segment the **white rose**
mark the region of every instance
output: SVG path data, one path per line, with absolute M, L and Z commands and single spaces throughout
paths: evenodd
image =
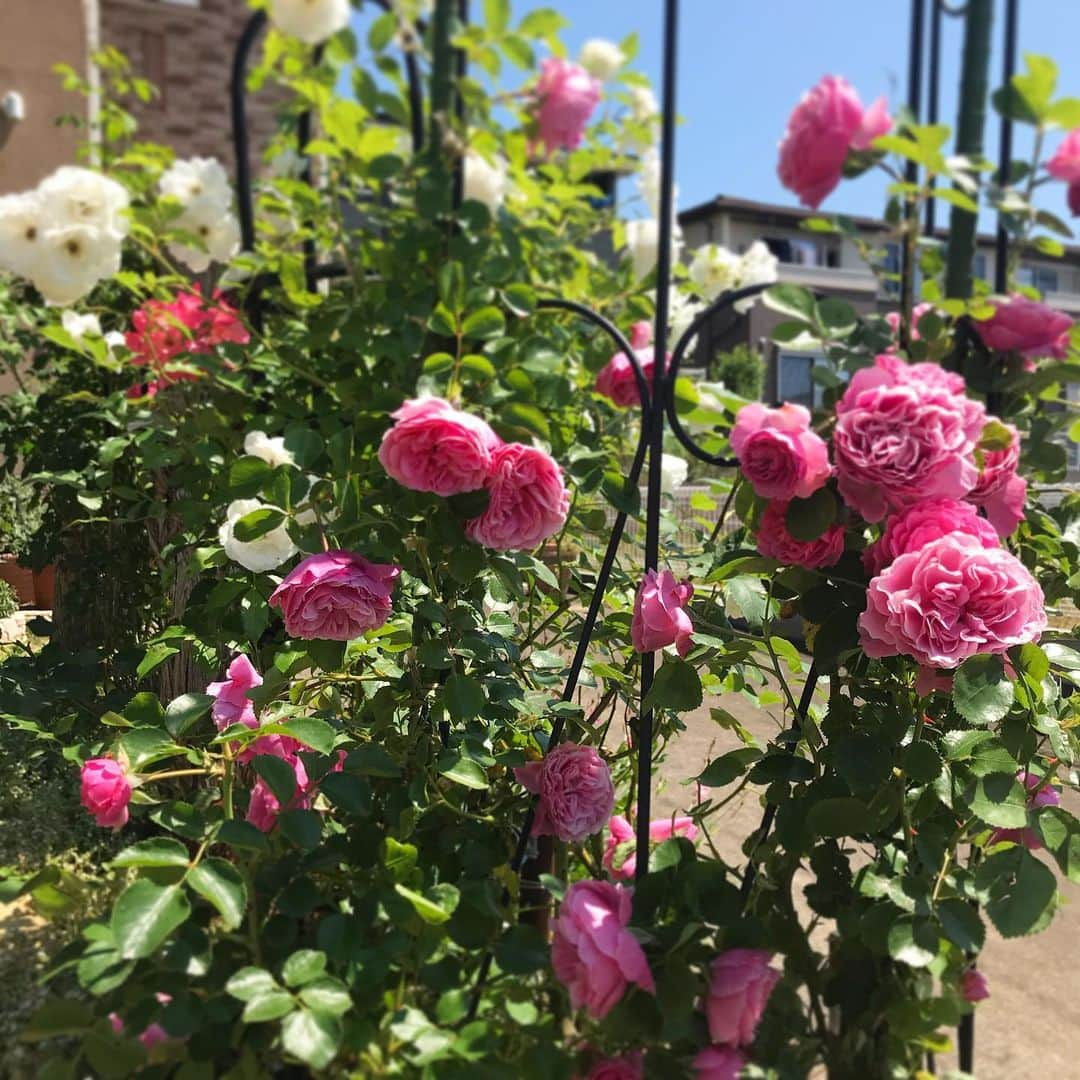
M 77 342 L 81 343 L 85 336 L 102 337 L 102 330 L 98 316 L 94 314 L 80 314 L 69 309 L 64 311 L 61 316 L 61 323 L 64 330 Z
M 0 196 L 0 268 L 21 277 L 32 278 L 34 267 L 41 254 L 45 232 L 48 222 L 45 207 L 36 191 Z
M 661 455 L 661 490 L 671 495 L 686 482 L 689 470 L 689 465 L 687 461 L 679 456 L 665 453 Z
M 176 198 L 186 209 L 198 208 L 207 216 L 224 216 L 230 209 L 232 202 L 232 191 L 228 175 L 222 164 L 216 158 L 196 158 L 176 160 L 162 175 L 159 181 L 160 195 Z
M 228 558 L 252 571 L 265 572 L 276 568 L 293 556 L 297 549 L 283 524 L 249 542 L 243 542 L 236 539 L 234 533 L 236 522 L 248 514 L 260 509 L 279 509 L 252 499 L 235 500 L 227 507 L 226 520 L 219 529 L 219 540 Z
M 225 263 L 239 250 L 240 234 L 238 220 L 230 213 L 220 214 L 213 207 L 195 205 L 183 212 L 174 223 L 174 227 L 199 237 L 205 245 L 206 251 L 183 244 L 170 245 L 169 251 L 196 273 L 206 270 L 212 261 Z
M 778 281 L 778 258 L 771 252 L 763 241 L 758 240 L 753 243 L 743 255 L 740 262 L 740 287 L 758 284 L 770 284 Z M 748 311 L 757 300 L 757 295 L 738 301 L 733 307 L 742 314 Z
M 703 309 L 704 305 L 676 289 L 672 288 L 669 292 L 669 319 L 670 343 L 673 349 L 680 338 L 688 329 L 696 317 Z
M 689 266 L 689 278 L 703 296 L 710 301 L 715 299 L 723 293 L 737 287 L 740 282 L 742 263 L 738 256 L 726 248 L 715 244 L 704 244 L 696 250 Z
M 283 437 L 268 437 L 264 431 L 255 430 L 248 433 L 244 439 L 243 448 L 246 455 L 257 457 L 264 461 L 273 468 L 283 465 L 295 465 L 295 459 L 293 454 L 285 448 Z
M 295 37 L 309 45 L 320 44 L 349 24 L 351 10 L 349 0 L 270 0 L 269 7 L 270 18 L 274 26 L 281 32 Z
M 37 193 L 42 203 L 46 217 L 54 221 L 57 227 L 78 226 L 94 229 L 108 234 L 110 239 L 119 242 L 128 234 L 129 224 L 125 211 L 129 204 L 128 192 L 122 185 L 92 170 L 74 166 L 62 166 L 38 184 Z
M 630 92 L 630 105 L 632 119 L 640 123 L 654 122 L 659 114 L 659 108 L 657 100 L 651 88 L 647 86 L 634 86 Z
M 465 156 L 464 167 L 464 198 L 483 203 L 492 214 L 496 213 L 504 201 L 507 185 L 507 167 L 505 162 L 497 158 L 492 163 L 475 151 L 469 150 Z
M 90 291 L 99 280 L 115 275 L 120 267 L 120 240 L 113 233 L 91 226 L 73 224 L 65 227 L 47 229 L 42 240 L 40 253 L 31 268 L 30 280 L 50 305 L 65 306 L 75 303 Z
M 643 279 L 657 265 L 659 242 L 659 224 L 656 218 L 628 221 L 625 226 L 625 241 L 632 260 L 635 279 Z M 681 230 L 676 226 L 672 230 L 671 247 L 671 259 L 672 265 L 677 262 L 681 245 Z
M 626 61 L 626 56 L 616 44 L 604 39 L 591 39 L 583 45 L 578 62 L 590 74 L 602 81 L 606 81 L 616 74 Z
M 123 332 L 113 330 L 105 333 L 104 340 L 110 353 L 115 349 L 119 347 L 126 347 L 126 338 Z

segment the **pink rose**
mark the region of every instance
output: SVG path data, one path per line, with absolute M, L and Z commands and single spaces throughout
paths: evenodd
M 569 510 L 569 499 L 560 467 L 548 453 L 541 449 L 515 443 L 498 446 L 493 453 L 491 470 L 486 486 L 489 493 L 489 504 L 480 516 L 467 522 L 465 528 L 466 536 L 475 543 L 496 550 L 531 550 L 563 527 Z
M 309 780 L 304 764 L 296 753 L 273 755 L 279 756 L 292 768 L 296 786 L 293 795 L 284 808 L 261 776 L 257 778 L 250 795 L 246 817 L 247 821 L 263 832 L 270 832 L 274 827 L 278 817 L 283 809 L 306 809 L 310 807 Z
M 765 950 L 741 948 L 733 948 L 722 953 L 712 962 L 708 993 L 704 1004 L 710 1037 L 714 1042 L 740 1046 L 751 1044 L 768 999 L 781 976 L 781 972 L 769 966 L 772 954 Z
M 980 516 L 970 503 L 942 497 L 915 504 L 888 518 L 882 536 L 863 553 L 864 568 L 871 577 L 875 576 L 902 554 L 915 551 L 949 533 L 961 532 L 978 538 L 984 547 L 999 547 L 997 533 L 990 522 Z
M 636 836 L 633 828 L 623 815 L 616 815 L 610 818 L 602 865 L 613 880 L 633 880 L 636 870 Z M 650 821 L 649 832 L 650 844 L 658 844 L 677 836 L 683 836 L 692 842 L 696 840 L 698 830 L 691 817 L 684 816 Z
M 594 1064 L 586 1076 L 584 1080 L 643 1080 L 644 1076 L 643 1055 L 638 1051 L 615 1058 L 604 1059 Z
M 253 704 L 246 692 L 262 684 L 262 678 L 245 655 L 241 654 L 235 657 L 228 668 L 226 680 L 209 684 L 206 689 L 206 693 L 216 698 L 212 710 L 212 717 L 220 732 L 233 724 L 242 723 L 251 728 L 258 726 Z
M 601 83 L 578 64 L 558 57 L 548 57 L 542 63 L 536 89 L 539 105 L 536 116 L 539 136 L 549 153 L 560 148 L 575 149 L 580 145 L 590 116 L 601 98 Z
M 832 442 L 840 492 L 844 500 L 868 522 L 878 522 L 888 513 L 931 498 L 962 498 L 974 487 L 978 476 L 972 456 L 985 422 L 984 406 L 964 396 L 963 379 L 929 363 L 909 365 L 894 355 L 881 354 L 872 367 L 857 371 L 837 407 L 838 420 Z
M 934 668 L 923 665 L 919 665 L 915 686 L 916 693 L 922 697 L 928 696 L 932 693 L 939 692 L 948 694 L 952 692 L 954 680 L 952 674 L 941 674 Z
M 1071 185 L 1080 182 L 1080 127 L 1067 134 L 1053 155 L 1046 163 L 1046 170 L 1050 175 Z
M 128 822 L 129 815 L 128 806 L 133 788 L 133 784 L 125 767 L 112 758 L 105 757 L 87 760 L 81 768 L 81 802 L 85 809 L 92 814 L 99 826 L 118 829 Z
M 731 446 L 740 463 L 740 469 L 757 494 L 764 498 L 790 499 L 794 497 L 808 497 L 825 484 L 831 475 L 827 444 L 810 429 L 810 413 L 801 405 L 785 404 L 774 410 L 755 402 L 740 409 L 730 437 Z
M 636 939 L 627 929 L 631 914 L 632 889 L 604 881 L 585 880 L 573 883 L 566 892 L 557 917 L 553 920 L 552 963 L 557 978 L 568 988 L 573 1009 L 585 1008 L 593 1019 L 599 1020 L 606 1016 L 622 997 L 631 982 L 648 992 L 655 993 L 655 984 L 644 953 Z
M 695 1058 L 693 1064 L 696 1080 L 736 1080 L 742 1070 L 747 1063 L 746 1057 L 736 1048 L 729 1046 L 714 1046 L 705 1047 Z
M 288 635 L 304 639 L 352 640 L 368 630 L 383 626 L 391 612 L 391 595 L 401 569 L 396 565 L 371 563 L 356 552 L 328 551 L 307 557 L 288 574 L 270 596 L 269 605 L 281 609 Z
M 1080 182 L 1070 183 L 1067 189 L 1067 205 L 1072 216 L 1080 216 Z
M 969 657 L 981 653 L 1003 654 L 1011 646 L 1036 641 L 1047 623 L 1042 590 L 1030 573 L 1011 553 L 999 548 L 985 548 L 980 538 L 953 532 L 899 557 L 869 583 L 866 609 L 858 619 L 862 649 L 872 658 L 906 654 L 926 666 L 954 669 Z
M 922 340 L 918 329 L 919 321 L 925 314 L 935 311 L 935 306 L 927 301 L 914 306 L 912 312 L 910 340 L 915 341 Z M 894 338 L 898 338 L 901 322 L 901 314 L 895 310 L 885 314 L 884 318 L 889 326 Z M 887 350 L 891 352 L 895 351 L 895 346 Z
M 155 1022 L 150 1024 L 138 1037 L 138 1040 L 148 1052 L 158 1045 L 167 1041 L 171 1038 L 161 1025 Z M 125 1025 L 119 1014 L 112 1012 L 108 1017 L 112 1030 L 115 1034 L 122 1035 L 125 1029 Z M 172 1001 L 171 995 L 163 992 L 156 992 L 155 997 L 159 1004 L 166 1005 Z
M 685 608 L 693 594 L 693 586 L 688 582 L 678 583 L 670 570 L 648 570 L 644 576 L 636 595 L 631 627 L 631 636 L 634 649 L 640 653 L 653 652 L 674 644 L 680 656 L 684 656 L 693 648 L 693 624 Z
M 379 461 L 390 476 L 404 487 L 445 497 L 482 488 L 490 472 L 492 453 L 502 442 L 487 423 L 477 417 L 455 409 L 448 401 L 434 397 L 424 397 L 406 402 L 392 415 L 397 423 L 384 434 L 378 454 Z
M 1000 537 L 1010 536 L 1024 516 L 1027 492 L 1027 480 L 1017 474 L 1020 455 L 1020 435 L 1014 425 L 1004 424 L 1010 433 L 1010 444 L 1006 449 L 982 451 L 982 465 L 977 483 L 967 497 L 970 502 L 982 508 Z
M 1064 359 L 1068 348 L 1068 333 L 1074 323 L 1069 316 L 1046 305 L 1016 293 L 1007 299 L 994 301 L 995 309 L 991 318 L 974 322 L 974 327 L 986 347 L 999 352 L 1017 352 L 1028 358 L 1049 357 Z
M 552 748 L 543 759 L 513 769 L 518 782 L 539 798 L 532 829 L 532 835 L 553 834 L 563 842 L 578 842 L 598 832 L 611 814 L 614 804 L 614 790 L 609 768 L 604 760 L 594 748 L 567 742 Z
M 976 1003 L 990 997 L 989 985 L 986 976 L 977 969 L 970 968 L 962 974 L 960 982 L 961 993 L 965 1001 L 972 1003 Z
M 639 391 L 632 365 L 622 350 L 614 354 L 597 375 L 595 386 L 596 392 L 607 397 L 617 406 L 626 407 L 641 404 Z M 633 324 L 630 335 L 630 341 L 647 383 L 651 388 L 655 363 L 653 350 L 650 344 L 652 337 L 652 324 L 643 320 Z
M 774 499 L 769 502 L 762 516 L 756 539 L 758 551 L 764 556 L 776 559 L 787 565 L 796 565 L 811 569 L 834 566 L 843 555 L 845 543 L 845 531 L 842 524 L 834 524 L 828 527 L 823 534 L 810 541 L 801 541 L 791 535 L 786 526 L 786 516 L 789 500 Z
M 875 138 L 888 132 L 893 124 L 883 97 L 865 111 L 854 88 L 843 77 L 825 76 L 818 84 L 805 94 L 791 114 L 780 148 L 778 171 L 780 182 L 798 196 L 803 205 L 815 210 L 840 182 L 849 150 L 867 150 Z
M 1058 806 L 1061 802 L 1061 795 L 1051 783 L 1044 784 L 1044 778 L 1022 768 L 1016 775 L 1017 780 L 1021 781 L 1028 790 L 1027 808 L 1030 813 L 1047 806 Z M 988 843 L 993 844 L 1009 841 L 1017 844 L 1021 844 L 1029 850 L 1041 850 L 1044 845 L 1035 829 L 1029 826 L 1022 829 L 1017 828 L 1007 829 L 998 828 L 991 834 Z

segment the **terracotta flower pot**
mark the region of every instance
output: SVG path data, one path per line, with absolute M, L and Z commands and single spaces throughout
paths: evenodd
M 55 597 L 55 564 L 49 564 L 40 571 L 33 571 L 33 578 L 36 608 L 46 610 L 53 610 Z
M 18 564 L 15 554 L 1 554 L 0 559 L 0 580 L 6 581 L 14 590 L 20 606 L 29 606 L 35 603 L 34 575 L 32 570 Z

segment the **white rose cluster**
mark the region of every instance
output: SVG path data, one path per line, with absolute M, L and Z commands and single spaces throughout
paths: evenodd
M 490 161 L 477 151 L 469 149 L 464 157 L 464 176 L 463 195 L 466 200 L 473 200 L 483 203 L 493 215 L 499 210 L 506 196 L 508 184 L 507 165 L 505 161 L 497 156 Z
M 240 242 L 239 224 L 231 209 L 233 196 L 228 176 L 220 162 L 213 158 L 196 158 L 176 160 L 159 179 L 159 190 L 162 196 L 178 200 L 183 210 L 173 224 L 178 229 L 198 237 L 206 250 L 181 244 L 170 245 L 171 253 L 196 273 L 204 271 L 212 261 L 226 262 L 237 252 Z
M 348 25 L 351 13 L 350 0 L 269 0 L 269 13 L 271 22 L 280 32 L 292 36 L 309 45 L 319 45 Z
M 235 527 L 238 521 L 247 515 L 261 509 L 278 510 L 279 508 L 262 503 L 254 499 L 240 499 L 230 503 L 226 512 L 226 520 L 219 528 L 219 540 L 227 557 L 249 570 L 257 572 L 265 572 L 276 568 L 293 556 L 298 550 L 288 533 L 284 522 L 251 541 L 241 541 L 235 535 Z
M 579 57 L 579 64 L 592 76 L 602 81 L 606 81 L 612 78 L 626 62 L 626 56 L 616 43 L 603 39 L 590 39 L 583 44 Z
M 49 304 L 67 306 L 89 293 L 98 282 L 116 274 L 120 270 L 122 245 L 130 227 L 125 211 L 130 201 L 125 187 L 93 170 L 75 166 L 62 166 L 30 191 L 0 197 L 0 268 L 32 282 Z
M 777 280 L 778 259 L 762 241 L 754 241 L 743 255 L 738 255 L 726 248 L 715 244 L 705 244 L 697 249 L 689 267 L 689 277 L 699 294 L 709 301 L 714 300 L 724 292 L 758 284 L 770 284 Z M 748 310 L 757 298 L 747 297 L 733 305 L 741 314 Z

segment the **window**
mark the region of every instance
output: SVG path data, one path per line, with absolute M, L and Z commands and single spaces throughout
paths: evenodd
M 822 388 L 814 382 L 811 374 L 813 367 L 825 362 L 822 356 L 804 353 L 780 353 L 778 357 L 777 378 L 777 397 L 780 401 L 801 404 L 811 409 L 822 401 Z
M 159 0 L 160 3 L 176 6 L 197 8 L 201 5 L 201 0 Z
M 822 244 L 815 240 L 804 237 L 791 237 L 767 236 L 762 239 L 770 251 L 781 263 L 811 267 L 837 267 L 839 263 L 838 254 L 830 247 Z
M 1059 291 L 1059 275 L 1056 269 L 1038 266 L 1022 265 L 1017 272 L 1017 280 L 1019 284 L 1034 287 L 1042 293 L 1055 292 Z
M 988 280 L 988 265 L 986 253 L 976 253 L 974 257 L 973 266 L 974 276 L 979 279 Z
M 882 295 L 886 297 L 899 298 L 901 285 L 900 280 L 902 258 L 900 245 L 895 242 L 886 242 L 883 249 L 884 253 L 878 265 L 879 270 L 886 275 L 882 282 Z

